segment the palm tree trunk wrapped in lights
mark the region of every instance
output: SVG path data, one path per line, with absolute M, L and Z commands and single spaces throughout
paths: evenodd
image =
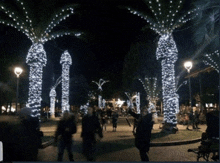
M 26 64 L 30 65 L 29 82 L 29 89 L 27 107 L 36 107 L 39 109 L 41 108 L 41 104 L 42 98 L 41 100 L 42 88 L 42 80 L 43 68 L 46 64 L 47 60 L 46 59 L 46 53 L 43 48 L 43 44 L 49 40 L 52 40 L 58 37 L 62 37 L 66 35 L 73 35 L 78 37 L 82 34 L 74 31 L 64 30 L 66 31 L 61 30 L 57 31 L 53 29 L 59 24 L 59 23 L 67 18 L 75 12 L 72 5 L 63 6 L 56 12 L 52 11 L 52 12 L 48 11 L 48 16 L 43 15 L 42 12 L 39 12 L 39 7 L 33 8 L 29 7 L 35 5 L 28 5 L 28 3 L 34 3 L 31 1 L 25 1 L 25 3 L 21 0 L 13 0 L 11 1 L 0 1 L 0 9 L 6 16 L 0 18 L 0 23 L 9 26 L 13 27 L 20 31 L 24 34 L 31 40 L 32 44 L 31 48 L 29 50 L 28 55 L 26 59 Z M 41 6 L 43 11 L 46 6 Z
M 178 53 L 175 42 L 174 41 L 172 35 L 162 35 L 159 40 L 158 47 L 156 52 L 156 56 L 158 60 L 161 60 L 162 72 L 162 87 L 163 93 L 162 91 L 163 99 L 164 121 L 168 123 L 175 124 L 177 124 L 176 112 L 179 105 L 178 94 L 176 94 L 175 74 L 174 65 L 178 57 L 177 58 Z
M 179 11 L 183 5 L 183 0 L 158 0 L 154 1 L 150 0 L 146 0 L 142 1 L 146 4 L 146 7 L 152 12 L 148 15 L 142 11 L 142 12 L 135 9 L 129 8 L 128 9 L 131 13 L 141 17 L 148 23 L 147 28 L 149 27 L 158 34 L 160 35 L 160 37 L 156 54 L 157 58 L 161 60 L 162 70 L 162 79 L 163 99 L 164 103 L 163 104 L 163 108 L 165 113 L 164 115 L 164 119 L 166 123 L 172 130 L 176 125 L 177 121 L 175 113 L 177 112 L 179 106 L 178 101 L 179 96 L 176 94 L 175 83 L 175 76 L 174 64 L 177 59 L 177 51 L 175 43 L 172 36 L 173 31 L 177 28 L 184 24 L 188 21 L 196 17 L 199 8 L 194 8 L 188 11 L 181 16 Z
M 55 88 L 52 88 L 49 95 L 50 95 L 50 110 L 51 118 L 55 118 L 55 105 L 56 93 Z
M 65 51 L 62 55 L 61 57 L 60 64 L 62 64 L 62 114 L 65 111 L 69 111 L 70 106 L 69 105 L 69 75 L 70 65 L 72 65 L 72 59 L 69 53 L 67 52 L 69 51 Z
M 43 67 L 46 66 L 47 60 L 45 51 L 42 44 L 39 44 L 35 43 L 37 44 L 33 44 L 29 50 L 26 60 L 26 63 L 30 66 L 29 81 L 30 82 L 29 85 L 28 100 L 27 107 L 40 108 L 41 106 L 41 101 L 42 87 L 42 83 Z

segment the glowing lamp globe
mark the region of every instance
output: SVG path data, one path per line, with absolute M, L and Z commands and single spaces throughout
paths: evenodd
M 192 62 L 190 61 L 188 61 L 184 63 L 184 67 L 186 68 L 189 73 L 192 67 Z
M 23 69 L 19 67 L 17 67 L 14 69 L 14 73 L 18 76 L 16 77 L 19 77 L 23 71 Z

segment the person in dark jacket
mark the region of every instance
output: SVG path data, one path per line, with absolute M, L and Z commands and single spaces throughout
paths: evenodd
M 195 127 L 196 129 L 200 129 L 198 126 L 199 122 L 199 118 L 200 114 L 198 111 L 195 111 L 195 121 L 194 119 Z
M 191 125 L 192 125 L 192 129 L 195 129 L 195 125 L 194 118 L 195 120 L 194 116 L 193 111 L 192 109 L 189 114 L 189 118 L 187 126 L 187 128 L 185 129 L 190 130 L 189 127 Z
M 62 161 L 65 148 L 67 148 L 69 159 L 70 161 L 74 161 L 73 156 L 72 146 L 73 144 L 72 138 L 72 134 L 76 133 L 77 129 L 76 127 L 75 116 L 70 114 L 68 111 L 65 111 L 61 120 L 59 121 L 57 129 L 55 133 L 55 143 L 58 142 L 58 161 Z
M 104 110 L 102 110 L 101 115 L 101 122 L 102 130 L 106 129 L 105 130 L 106 132 L 107 118 L 106 111 Z
M 114 110 L 112 117 L 113 131 L 117 132 L 116 131 L 118 120 L 118 113 L 115 111 Z
M 153 127 L 152 115 L 151 113 L 147 113 L 147 107 L 146 109 L 145 107 L 141 109 L 141 114 L 137 114 L 131 111 L 131 110 L 129 107 L 128 113 L 132 115 L 133 117 L 137 119 L 137 126 L 135 136 L 135 146 L 139 149 L 140 155 L 142 161 L 149 161 L 149 159 L 147 153 L 149 151 L 150 145 L 151 131 Z
M 101 139 L 103 136 L 102 132 L 102 128 L 101 128 L 99 120 L 97 116 L 93 114 L 93 109 L 92 107 L 88 107 L 88 110 L 87 115 L 84 116 L 82 120 L 82 131 L 81 136 L 83 139 L 83 152 L 85 155 L 87 159 L 87 161 L 95 161 L 95 157 L 96 141 L 96 133 L 98 134 Z

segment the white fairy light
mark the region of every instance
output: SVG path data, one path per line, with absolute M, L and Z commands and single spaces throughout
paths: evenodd
M 69 110 L 69 73 L 70 65 L 72 65 L 72 59 L 69 53 L 67 52 L 69 51 L 65 51 L 62 55 L 61 57 L 60 64 L 62 64 L 62 113 L 67 110 L 68 112 Z
M 177 124 L 176 113 L 178 109 L 178 96 L 176 93 L 175 80 L 175 76 L 174 63 L 176 62 L 178 53 L 175 42 L 174 41 L 172 35 L 164 35 L 160 37 L 156 53 L 157 60 L 161 60 L 162 70 L 162 87 L 163 93 L 162 91 L 163 97 L 163 102 L 164 116 L 164 120 L 169 123 L 173 124 Z
M 148 99 L 150 105 L 150 102 L 153 106 L 154 105 L 153 109 L 156 113 L 156 104 L 159 98 L 158 99 L 158 94 L 160 90 L 159 91 L 157 83 L 157 79 L 156 77 L 152 78 L 149 78 L 145 77 L 145 82 L 144 82 L 140 79 L 138 80 L 142 83 L 142 87 L 143 86 L 145 90 L 147 95 L 147 101 Z M 151 112 L 152 108 L 153 107 L 149 107 L 149 110 L 147 111 Z
M 44 49 L 42 44 L 37 44 L 37 43 L 32 45 L 28 52 L 28 54 L 26 58 L 26 63 L 30 66 L 29 79 L 29 87 L 28 98 L 28 102 L 27 106 L 30 107 L 40 109 L 41 105 L 42 83 L 43 67 L 45 66 L 47 62 L 46 53 Z M 40 114 L 37 115 L 40 116 Z
M 210 54 L 206 54 L 205 56 L 205 60 L 203 60 L 204 64 L 207 65 L 211 66 L 212 67 L 219 73 L 219 66 L 217 62 L 219 62 L 219 52 L 217 49 L 216 51 Z
M 58 24 L 65 18 L 70 16 L 70 14 L 73 14 L 73 8 L 69 7 L 64 8 L 62 13 L 58 11 L 58 15 L 57 13 L 52 20 L 52 23 L 49 23 L 48 26 L 44 32 L 43 30 L 40 34 L 38 29 L 42 27 L 33 27 L 32 22 L 33 22 L 30 18 L 24 2 L 20 0 L 15 0 L 18 2 L 17 5 L 18 10 L 15 11 L 11 11 L 7 5 L 3 3 L 0 4 L 0 10 L 6 14 L 10 19 L 10 21 L 0 21 L 0 23 L 13 27 L 25 34 L 31 41 L 32 45 L 29 51 L 27 58 L 27 62 L 31 67 L 30 66 L 29 88 L 29 95 L 28 99 L 27 106 L 32 107 L 37 107 L 41 108 L 41 101 L 42 81 L 43 65 L 44 67 L 46 63 L 46 54 L 47 53 L 43 52 L 43 57 L 45 61 L 41 62 L 42 58 L 37 52 L 33 51 L 35 46 L 38 47 L 38 46 L 43 48 L 43 45 L 46 41 L 55 39 L 58 36 L 64 36 L 63 32 L 59 33 L 53 32 L 57 35 L 53 35 L 52 29 Z M 69 32 L 68 35 L 72 34 L 76 36 L 80 36 L 80 34 L 79 33 Z M 33 53 L 32 61 L 30 58 L 30 53 Z M 39 74 L 40 76 L 36 75 Z M 35 91 L 38 90 L 40 91 Z M 36 93 L 36 98 L 35 96 Z
M 106 81 L 102 79 L 99 79 L 99 82 L 91 81 L 96 84 L 97 84 L 99 92 L 100 91 L 101 93 L 102 89 L 102 85 L 110 81 Z M 100 95 L 98 95 L 98 107 L 101 108 L 102 108 L 102 96 Z
M 55 88 L 52 88 L 49 95 L 50 97 L 50 114 L 53 119 L 55 116 L 55 107 L 56 93 Z
M 163 10 L 163 14 L 156 14 L 153 12 L 158 11 L 158 5 L 152 5 L 152 3 L 157 3 L 149 1 L 149 7 L 152 12 L 155 16 L 155 19 L 149 18 L 140 12 L 136 11 L 140 16 L 145 18 L 145 20 L 149 23 L 150 29 L 154 30 L 157 33 L 161 36 L 159 40 L 157 49 L 156 53 L 157 59 L 161 59 L 162 71 L 162 80 L 163 98 L 164 120 L 168 123 L 175 125 L 177 124 L 176 115 L 174 115 L 178 112 L 179 102 L 179 97 L 176 93 L 175 82 L 175 76 L 174 63 L 176 62 L 178 53 L 175 42 L 172 36 L 172 32 L 181 25 L 196 17 L 190 15 L 196 13 L 199 8 L 194 9 L 188 12 L 181 17 L 177 19 L 177 14 L 173 14 L 179 12 L 179 9 L 182 4 L 182 0 L 176 1 L 170 0 L 169 9 Z M 178 9 L 174 8 L 175 4 L 178 4 Z M 162 24 L 161 26 L 161 22 L 163 22 Z M 155 8 L 151 7 L 154 6 Z

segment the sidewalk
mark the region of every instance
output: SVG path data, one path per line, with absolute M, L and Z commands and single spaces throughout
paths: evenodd
M 151 146 L 171 146 L 176 145 L 189 144 L 199 142 L 201 138 L 201 134 L 198 138 L 184 140 L 178 141 L 161 142 L 157 142 L 151 141 Z M 126 135 L 132 135 L 133 137 L 132 132 L 133 126 L 130 127 L 128 124 L 124 123 L 119 123 L 118 126 L 117 131 L 123 132 L 124 135 L 126 131 Z M 56 125 L 52 125 L 52 126 L 43 127 L 42 125 L 41 130 L 41 131 L 46 132 L 55 132 L 56 128 Z M 177 127 L 179 131 L 184 130 L 186 130 L 187 125 L 183 125 L 177 124 Z M 205 125 L 199 125 L 199 128 L 201 128 L 197 131 L 205 132 L 207 126 Z M 156 130 L 160 129 L 161 124 L 158 123 L 153 125 L 153 131 L 152 131 L 153 133 L 155 129 Z M 43 146 L 44 148 L 52 144 L 53 140 L 43 143 Z M 81 133 L 81 123 L 78 123 L 77 129 L 77 133 Z M 112 130 L 111 124 L 108 124 L 107 127 L 107 131 Z M 121 121 L 125 121 L 125 117 L 121 117 L 120 120 Z M 60 118 L 56 118 L 55 121 L 58 121 L 59 119 Z

